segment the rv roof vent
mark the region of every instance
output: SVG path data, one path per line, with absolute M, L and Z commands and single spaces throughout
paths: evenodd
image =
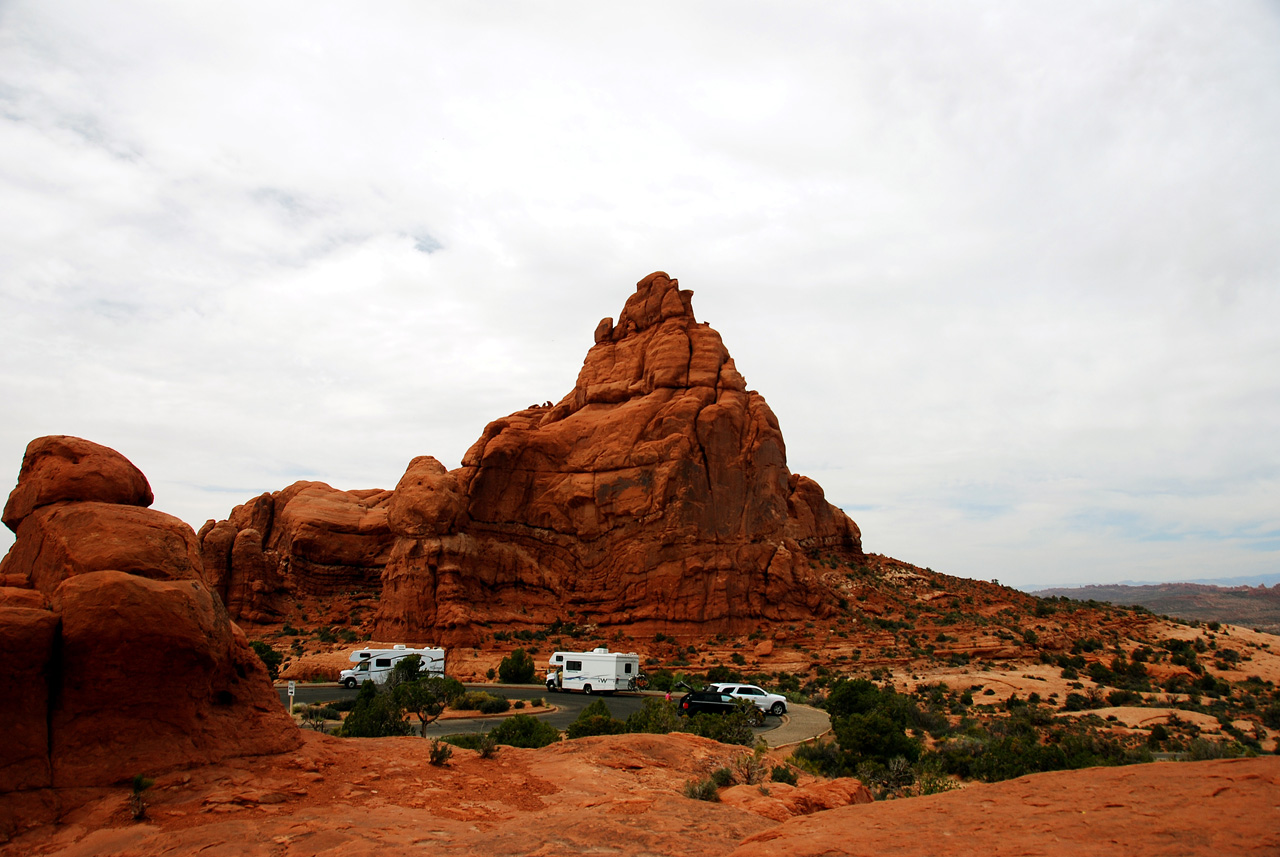
M 608 651 L 607 647 L 597 647 L 592 651 L 595 653 L 607 653 Z
M 401 650 L 406 649 L 406 645 L 402 644 L 397 644 L 392 648 L 399 650 Z

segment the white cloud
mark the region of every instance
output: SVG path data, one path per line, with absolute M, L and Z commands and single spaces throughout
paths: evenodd
M 1278 16 L 1268 4 L 768 4 L 652 5 L 639 9 L 512 3 L 473 9 L 426 4 L 87 3 L 11 2 L 0 13 L 0 401 L 0 456 L 16 471 L 26 441 L 46 433 L 75 433 L 120 449 L 152 478 L 159 507 L 199 524 L 257 493 L 311 477 L 343 487 L 393 486 L 411 456 L 430 453 L 454 465 L 488 420 L 569 390 L 599 317 L 617 313 L 636 279 L 659 267 L 678 277 L 783 422 L 793 469 L 812 476 L 861 523 L 868 548 L 946 571 L 1021 583 L 1198 577 L 1274 570 L 1280 415 L 1279 170 Z

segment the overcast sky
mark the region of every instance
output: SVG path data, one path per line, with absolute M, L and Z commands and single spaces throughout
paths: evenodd
M 811 476 L 861 525 L 866 549 L 953 574 L 1022 585 L 1243 576 L 1280 572 L 1280 6 L 1253 2 L 764 3 L 98 2 L 0 0 L 0 472 L 15 480 L 26 443 L 43 434 L 73 434 L 119 449 L 149 476 L 159 508 L 198 526 L 256 495 L 311 478 L 345 489 L 394 486 L 412 457 L 430 453 L 454 468 L 488 421 L 570 391 L 601 317 L 616 316 L 639 278 L 663 269 L 695 292 L 694 311 L 719 331 L 749 385 L 769 401 L 785 433 L 791 470 Z

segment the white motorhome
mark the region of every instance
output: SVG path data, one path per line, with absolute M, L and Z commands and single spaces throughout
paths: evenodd
M 546 677 L 546 687 L 550 692 L 580 690 L 587 694 L 601 693 L 608 694 L 621 690 L 636 690 L 640 676 L 639 657 L 636 653 L 621 653 L 609 652 L 605 647 L 598 647 L 589 652 L 554 652 L 551 656 Z
M 339 682 L 349 688 L 359 687 L 365 680 L 371 680 L 376 684 L 380 685 L 386 682 L 397 662 L 411 655 L 419 655 L 421 659 L 421 669 L 424 674 L 443 676 L 445 652 L 443 648 L 409 648 L 401 644 L 389 649 L 361 649 L 353 651 L 348 660 L 357 664 L 355 668 L 343 670 L 340 675 Z

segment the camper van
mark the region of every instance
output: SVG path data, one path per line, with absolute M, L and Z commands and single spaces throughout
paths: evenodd
M 635 690 L 643 683 L 639 668 L 639 656 L 635 653 L 613 653 L 600 646 L 589 652 L 554 652 L 551 656 L 546 677 L 546 688 L 552 692 L 579 690 L 587 694 L 601 693 L 608 694 L 621 690 Z
M 386 682 L 397 662 L 411 655 L 419 655 L 421 659 L 421 668 L 423 673 L 443 677 L 445 652 L 443 648 L 409 648 L 404 645 L 396 645 L 390 649 L 362 649 L 354 651 L 348 660 L 357 664 L 355 668 L 343 670 L 340 675 L 340 683 L 349 688 L 359 687 L 367 680 L 371 680 L 376 684 L 380 685 Z

